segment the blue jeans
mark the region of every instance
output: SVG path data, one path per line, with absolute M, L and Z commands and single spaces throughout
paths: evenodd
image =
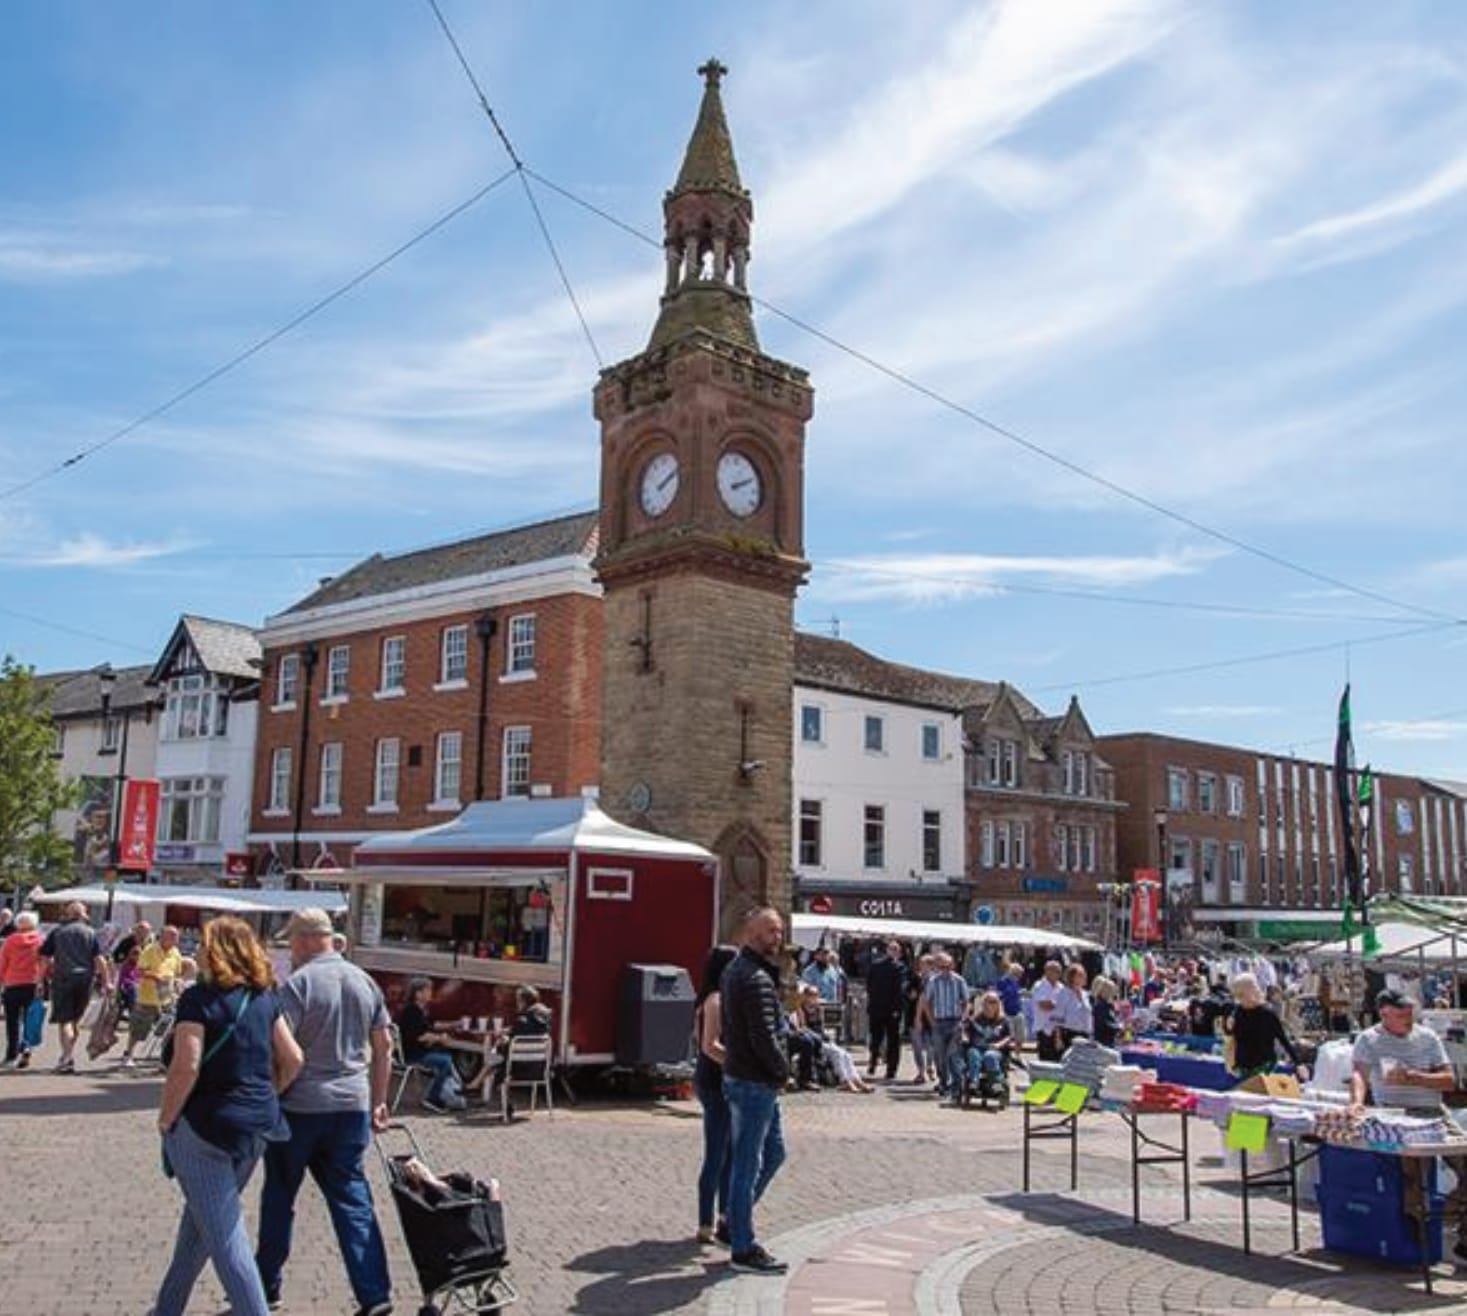
M 265 1157 L 265 1180 L 261 1198 L 259 1239 L 256 1260 L 266 1292 L 272 1296 L 280 1292 L 282 1270 L 290 1252 L 295 1198 L 308 1169 L 325 1199 L 352 1290 L 359 1306 L 368 1307 L 390 1299 L 390 1285 L 384 1246 L 362 1162 L 372 1137 L 369 1112 L 286 1113 L 291 1134 L 289 1141 L 269 1144 Z
M 950 1074 L 955 1091 L 961 1092 L 965 1071 L 968 1083 L 976 1086 L 984 1076 L 1001 1079 L 1003 1074 L 1003 1059 L 998 1051 L 973 1047 L 955 1047 L 951 1055 Z
M 206 1261 L 211 1259 L 234 1316 L 267 1316 L 266 1294 L 252 1257 L 242 1211 L 241 1194 L 260 1157 L 261 1140 L 257 1140 L 247 1154 L 234 1156 L 197 1135 L 182 1117 L 164 1137 L 162 1146 L 184 1195 L 184 1210 L 179 1225 L 173 1254 L 153 1309 L 154 1316 L 183 1316 L 196 1281 Z
M 936 1072 L 937 1081 L 942 1092 L 946 1093 L 950 1076 L 950 1058 L 954 1052 L 961 1053 L 961 1048 L 955 1047 L 960 1021 L 956 1019 L 940 1019 L 934 1021 L 929 1037 L 929 1048 Z
M 729 1207 L 729 1191 L 731 1167 L 730 1144 L 730 1109 L 723 1091 L 721 1078 L 696 1083 L 696 1093 L 701 1106 L 704 1140 L 704 1156 L 698 1180 L 698 1223 L 701 1228 L 715 1225 L 715 1206 L 719 1217 L 727 1218 Z
M 463 1102 L 462 1089 L 453 1058 L 448 1052 L 430 1050 L 419 1055 L 411 1063 L 431 1072 L 433 1077 L 428 1090 L 425 1095 L 425 1099 L 439 1105 L 454 1106 Z
M 730 1110 L 731 1140 L 731 1162 L 728 1201 L 728 1218 L 732 1250 L 735 1255 L 747 1252 L 754 1244 L 753 1208 L 784 1161 L 786 1153 L 777 1090 L 761 1083 L 726 1077 L 722 1085 Z

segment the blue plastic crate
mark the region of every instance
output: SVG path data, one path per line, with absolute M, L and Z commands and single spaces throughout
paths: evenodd
M 1403 1162 L 1399 1157 L 1365 1150 L 1325 1145 L 1321 1150 L 1319 1161 L 1319 1195 L 1322 1201 L 1326 1194 L 1360 1197 L 1374 1195 L 1399 1204 L 1403 1199 Z M 1435 1192 L 1437 1188 L 1437 1166 L 1435 1160 L 1428 1160 L 1422 1165 L 1427 1192 Z
M 1398 1205 L 1381 1196 L 1361 1197 L 1340 1197 L 1321 1194 L 1320 1211 L 1324 1247 L 1328 1250 L 1400 1265 L 1420 1265 L 1422 1258 L 1415 1223 L 1406 1217 Z M 1433 1265 L 1443 1257 L 1442 1198 L 1432 1198 L 1432 1213 L 1426 1230 L 1428 1259 Z

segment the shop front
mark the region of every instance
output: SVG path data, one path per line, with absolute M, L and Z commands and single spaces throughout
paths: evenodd
M 933 921 L 966 921 L 969 899 L 966 887 L 938 883 L 812 879 L 797 875 L 794 902 L 796 912 L 864 918 L 891 918 Z

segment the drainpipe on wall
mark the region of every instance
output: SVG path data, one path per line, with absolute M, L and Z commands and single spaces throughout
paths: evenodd
M 497 623 L 491 612 L 485 612 L 476 619 L 475 631 L 480 640 L 480 663 L 478 700 L 476 762 L 473 800 L 480 801 L 484 798 L 485 776 L 485 758 L 487 737 L 488 715 L 489 661 L 491 640 L 497 629 Z
M 300 658 L 304 673 L 301 690 L 302 710 L 301 726 L 297 755 L 298 759 L 292 837 L 292 870 L 299 870 L 301 863 L 301 831 L 307 772 L 307 750 L 309 742 L 312 702 L 312 679 L 318 656 L 318 648 L 314 642 L 307 642 L 300 651 Z M 292 887 L 298 879 L 292 877 Z

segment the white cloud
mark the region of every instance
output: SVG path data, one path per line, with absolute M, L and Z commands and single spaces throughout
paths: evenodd
M 827 599 L 871 601 L 886 599 L 925 603 L 944 602 L 1005 593 L 1005 580 L 1097 589 L 1153 582 L 1161 579 L 1195 574 L 1220 555 L 1205 550 L 1187 549 L 1144 556 L 1013 556 L 937 553 L 914 555 L 869 555 L 818 562 L 818 594 Z
M 61 281 L 119 276 L 167 263 L 160 257 L 134 251 L 84 247 L 54 239 L 0 232 L 0 279 L 15 282 Z
M 1405 742 L 1442 742 L 1467 736 L 1467 721 L 1439 719 L 1421 719 L 1417 720 L 1384 720 L 1368 722 L 1362 728 L 1362 732 L 1386 741 Z
M 66 567 L 105 568 L 130 565 L 187 551 L 195 545 L 187 540 L 112 542 L 91 532 L 61 541 L 53 547 L 21 553 L 13 553 L 7 558 L 11 564 L 39 567 Z
M 1467 153 L 1447 162 L 1419 183 L 1367 205 L 1315 221 L 1277 240 L 1281 246 L 1334 241 L 1398 221 L 1413 219 L 1467 192 Z

